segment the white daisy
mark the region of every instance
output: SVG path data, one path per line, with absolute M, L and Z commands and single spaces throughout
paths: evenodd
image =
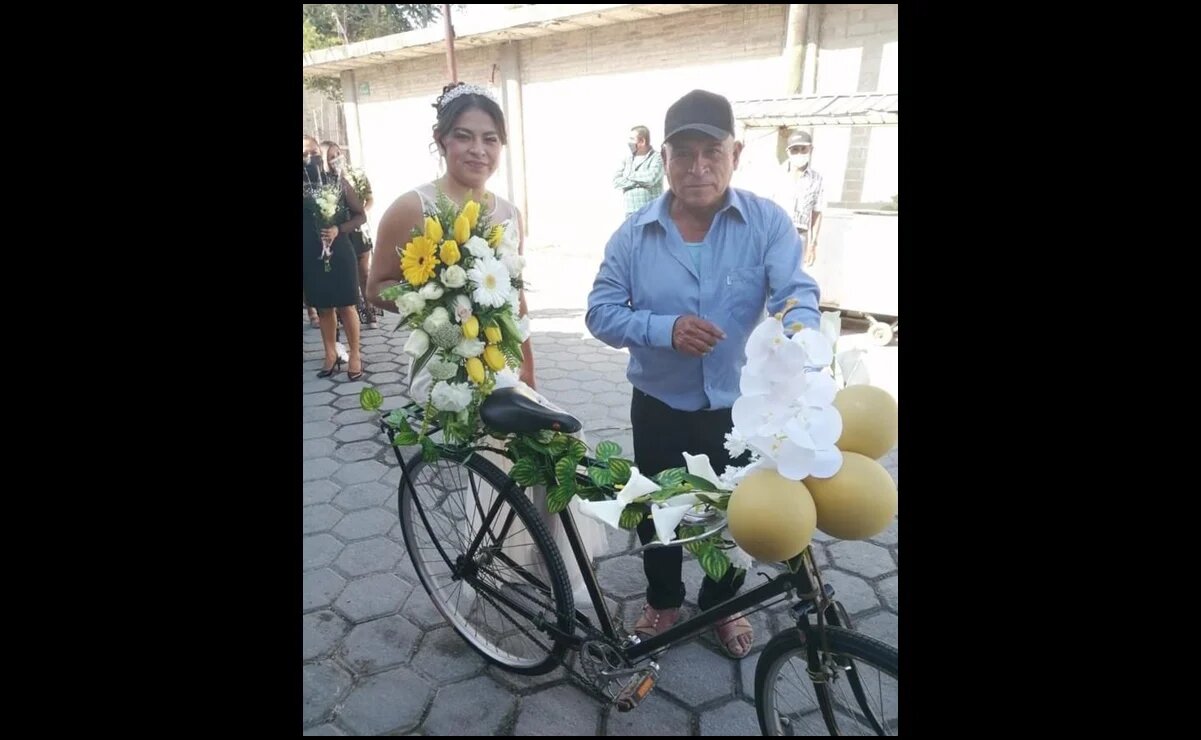
M 468 277 L 474 287 L 472 297 L 475 303 L 485 306 L 494 307 L 501 307 L 509 300 L 511 292 L 510 274 L 504 264 L 492 256 L 476 260 L 475 264 L 468 272 Z

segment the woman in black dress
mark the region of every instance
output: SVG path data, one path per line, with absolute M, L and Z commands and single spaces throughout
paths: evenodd
M 357 256 L 348 235 L 367 221 L 362 205 L 349 183 L 337 173 L 327 173 L 322 165 L 320 149 L 316 140 L 306 136 L 302 140 L 304 205 L 303 210 L 303 274 L 304 292 L 310 306 L 317 308 L 325 357 L 323 368 L 317 373 L 318 377 L 329 377 L 340 368 L 341 360 L 337 355 L 335 309 L 346 331 L 348 350 L 348 378 L 353 381 L 363 376 L 359 337 L 359 319 L 356 309 L 358 299 Z M 340 205 L 335 226 L 322 229 L 312 206 L 314 191 L 331 183 L 340 183 Z M 323 256 L 323 240 L 330 245 L 328 256 Z
M 370 211 L 373 201 L 370 182 L 363 170 L 350 166 L 346 152 L 334 141 L 322 141 L 320 145 L 324 155 L 327 172 L 332 171 L 342 175 L 354 188 L 366 213 Z M 354 246 L 358 261 L 358 277 L 360 292 L 358 307 L 361 327 L 378 328 L 378 309 L 366 301 L 366 288 L 369 270 L 369 261 L 373 244 L 366 232 L 367 225 L 347 234 Z

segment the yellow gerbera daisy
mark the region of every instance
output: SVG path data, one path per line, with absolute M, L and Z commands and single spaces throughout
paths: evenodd
M 406 245 L 402 257 L 402 269 L 404 278 L 410 285 L 417 286 L 424 284 L 434 275 L 436 266 L 440 263 L 437 256 L 434 243 L 423 236 L 418 236 Z

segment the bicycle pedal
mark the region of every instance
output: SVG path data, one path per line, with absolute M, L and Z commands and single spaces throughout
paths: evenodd
M 615 698 L 614 702 L 619 712 L 628 712 L 636 708 L 652 691 L 657 681 L 657 671 L 653 669 L 648 669 L 635 674 Z

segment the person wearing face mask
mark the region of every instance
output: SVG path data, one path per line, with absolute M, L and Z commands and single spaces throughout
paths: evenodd
M 378 327 L 378 310 L 365 300 L 372 242 L 367 232 L 368 227 L 365 223 L 361 228 L 355 230 L 348 235 L 354 247 L 358 262 L 358 277 L 360 289 L 360 299 L 358 307 L 361 325 L 374 329 Z M 350 167 L 346 153 L 338 144 L 332 141 L 323 141 L 321 145 L 328 171 L 337 173 L 347 179 L 354 188 L 362 203 L 365 211 L 369 211 L 373 203 L 371 185 L 364 172 L 360 169 Z
M 338 351 L 337 324 L 339 319 L 345 328 L 348 348 L 348 380 L 359 380 L 363 375 L 359 341 L 359 319 L 356 309 L 358 294 L 357 261 L 348 235 L 365 222 L 366 218 L 362 205 L 353 188 L 345 178 L 323 167 L 321 150 L 316 140 L 305 135 L 302 140 L 302 190 L 304 198 L 302 236 L 302 274 L 306 303 L 317 310 L 325 358 L 317 377 L 326 378 L 336 373 L 343 361 Z M 322 228 L 308 203 L 317 190 L 336 183 L 340 194 L 339 214 L 336 225 Z M 330 247 L 327 255 L 324 249 L 326 243 Z
M 772 197 L 791 215 L 794 226 L 801 238 L 804 266 L 812 266 L 815 260 L 822 217 L 826 204 L 822 176 L 811 167 L 812 137 L 808 132 L 795 131 L 790 134 L 787 143 L 788 157 L 783 166 L 783 176 Z
M 644 126 L 635 126 L 630 131 L 628 143 L 629 156 L 623 158 L 613 178 L 613 186 L 623 193 L 625 212 L 627 217 L 660 196 L 663 191 L 662 183 L 664 176 L 663 158 L 651 147 L 649 130 Z

